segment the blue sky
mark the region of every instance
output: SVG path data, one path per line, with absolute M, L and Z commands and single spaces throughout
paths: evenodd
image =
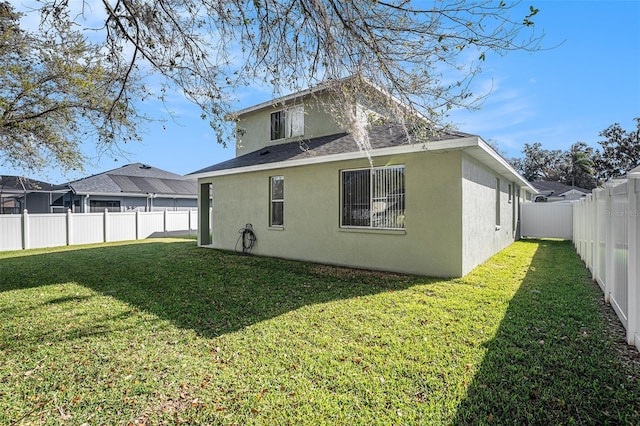
M 520 156 L 523 144 L 539 142 L 547 149 L 567 149 L 578 140 L 598 148 L 599 132 L 617 121 L 627 130 L 634 129 L 633 117 L 640 117 L 640 0 L 616 1 L 546 1 L 532 0 L 521 4 L 523 12 L 532 4 L 541 10 L 535 18 L 537 31 L 545 31 L 544 45 L 558 47 L 533 53 L 512 52 L 503 56 L 489 54 L 474 84 L 480 94 L 488 87 L 493 88 L 479 111 L 454 111 L 449 118 L 462 131 L 476 134 L 497 145 L 506 157 Z M 73 173 L 63 176 L 55 168 L 27 176 L 55 183 L 61 183 L 136 162 L 141 162 L 179 174 L 185 174 L 234 157 L 233 143 L 226 148 L 217 144 L 215 136 L 197 108 L 175 95 L 163 107 L 154 102 L 144 105 L 150 115 L 159 117 L 168 109 L 173 116 L 164 121 L 149 124 L 142 143 L 127 143 L 121 148 L 129 154 L 120 156 L 106 155 L 98 157 L 91 143 L 84 147 L 86 156 L 93 157 L 83 173 Z M 240 92 L 237 110 L 271 99 L 271 92 L 262 88 Z M 3 168 L 0 174 L 25 174 L 21 171 Z

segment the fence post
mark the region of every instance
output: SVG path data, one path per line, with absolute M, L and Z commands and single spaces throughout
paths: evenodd
M 628 210 L 626 218 L 628 222 L 628 309 L 627 344 L 634 344 L 640 350 L 640 240 L 640 203 L 639 199 L 640 195 L 640 166 L 627 174 L 628 181 L 627 185 L 628 191 Z
M 24 208 L 22 216 L 22 245 L 24 250 L 29 249 L 29 242 L 30 238 L 29 231 L 29 219 L 28 210 Z
M 615 251 L 614 236 L 614 226 L 612 218 L 612 207 L 611 183 L 607 182 L 604 189 L 605 203 L 606 239 L 605 248 L 606 252 L 605 261 L 606 268 L 604 288 L 605 298 L 606 303 L 610 303 L 610 297 L 615 278 L 615 260 L 614 255 Z
M 140 238 L 140 216 L 139 211 L 137 208 L 135 211 L 135 236 L 136 240 L 139 240 Z
M 73 228 L 72 217 L 72 213 L 71 208 L 67 210 L 66 219 L 67 234 L 66 232 L 67 247 L 73 244 Z
M 599 200 L 603 189 L 597 188 L 592 191 L 594 204 L 593 206 L 594 210 L 592 227 L 593 225 L 594 252 L 593 256 L 594 260 L 594 266 L 592 272 L 592 277 L 594 281 L 598 279 L 596 278 L 601 275 L 600 264 L 600 259 L 601 253 L 600 242 L 602 237 L 600 230 L 600 222 L 605 219 L 600 215 L 599 209 Z
M 582 216 L 582 203 L 581 205 L 582 200 L 577 200 L 573 202 L 574 204 L 574 223 L 573 227 L 574 239 L 574 245 L 579 256 L 581 257 L 580 247 L 581 239 L 581 228 L 582 224 L 581 220 Z
M 165 207 L 165 209 L 163 212 L 163 229 L 164 235 L 166 238 L 167 234 L 167 210 Z
M 588 266 L 586 259 L 586 240 L 585 236 L 586 222 L 586 201 L 583 197 L 580 200 L 580 228 L 579 232 L 580 238 L 580 257 L 588 268 Z
M 584 206 L 584 225 L 583 229 L 585 242 L 585 262 L 589 270 L 592 268 L 591 249 L 591 199 L 592 195 L 590 194 L 584 198 L 585 202 Z
M 108 242 L 109 240 L 108 236 L 110 227 L 109 225 L 108 214 L 108 209 L 105 208 L 103 216 L 103 230 L 104 234 L 103 238 L 104 242 Z

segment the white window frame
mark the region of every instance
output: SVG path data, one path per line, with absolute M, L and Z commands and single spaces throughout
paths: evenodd
M 363 169 L 349 169 L 340 171 L 340 210 L 339 227 L 345 229 L 397 230 L 404 230 L 405 226 L 406 204 L 405 206 L 406 188 L 405 176 L 406 170 L 405 164 L 392 166 L 375 167 Z M 362 209 L 367 210 L 368 218 L 364 215 L 362 220 L 368 220 L 368 225 L 355 225 L 351 223 L 345 223 L 345 174 L 355 172 L 362 172 L 365 171 L 370 171 L 368 187 L 365 192 L 368 190 L 368 209 Z M 377 172 L 383 170 L 395 170 L 401 170 L 401 174 L 391 177 L 391 179 L 383 181 L 383 186 L 386 186 L 387 190 L 397 185 L 401 184 L 402 192 L 396 194 L 394 202 L 400 203 L 400 208 L 394 208 L 390 210 L 390 214 L 386 212 L 387 208 L 383 205 L 388 202 L 390 196 L 394 196 L 387 194 L 375 194 L 375 187 L 372 183 Z M 377 217 L 381 212 L 376 209 L 375 204 L 382 204 L 384 214 Z
M 278 176 L 271 176 L 269 180 L 270 189 L 269 190 L 270 197 L 269 210 L 269 226 L 275 228 L 284 228 L 284 176 L 280 175 Z M 281 204 L 282 214 L 282 218 L 281 223 L 274 223 L 274 206 L 277 204 Z M 281 198 L 276 198 L 274 191 L 274 182 L 277 180 L 282 180 L 282 194 Z
M 272 112 L 270 115 L 270 140 L 279 140 L 304 135 L 304 105 L 298 105 Z M 277 133 L 283 133 L 283 137 L 274 137 L 274 128 L 273 130 L 274 116 L 280 113 L 280 119 L 278 123 L 285 128 Z

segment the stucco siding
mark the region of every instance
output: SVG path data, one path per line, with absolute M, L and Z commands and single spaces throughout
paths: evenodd
M 375 158 L 375 166 L 405 164 L 405 188 L 406 206 L 404 231 L 340 229 L 340 170 L 369 167 L 367 159 L 310 165 L 306 166 L 201 179 L 200 183 L 211 182 L 213 189 L 213 217 L 212 221 L 213 247 L 234 250 L 239 236 L 238 230 L 250 222 L 258 239 L 253 254 L 296 259 L 323 263 L 435 276 L 462 276 L 462 247 L 461 152 L 435 153 L 424 152 L 416 154 Z M 282 229 L 269 227 L 269 180 L 270 176 L 284 176 L 284 225 Z
M 270 140 L 271 134 L 270 128 L 271 124 L 270 118 L 272 113 L 282 110 L 283 105 L 277 105 L 271 108 L 263 109 L 244 114 L 238 118 L 236 141 L 236 156 L 247 154 L 268 146 L 280 144 L 300 139 L 300 136 L 275 140 Z M 313 97 L 307 97 L 303 101 L 299 100 L 295 103 L 287 104 L 286 107 L 304 104 L 304 140 L 343 132 L 345 128 L 338 123 L 322 104 L 327 96 L 320 95 Z
M 514 229 L 514 213 L 517 213 L 517 197 L 512 196 L 516 185 L 465 154 L 462 160 L 462 181 L 463 213 L 462 217 L 464 237 L 462 241 L 463 265 L 462 272 L 466 274 L 493 255 L 513 242 L 515 234 Z M 497 204 L 496 199 L 496 186 L 499 180 L 500 185 L 499 200 L 499 222 L 496 215 Z M 509 192 L 511 184 L 512 197 L 510 201 Z

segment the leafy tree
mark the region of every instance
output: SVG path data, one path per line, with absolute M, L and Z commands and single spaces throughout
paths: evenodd
M 104 114 L 98 121 L 112 124 L 98 131 L 104 142 L 118 140 L 117 124 L 122 124 L 128 135 L 135 120 L 117 120 L 132 116 L 134 95 L 145 88 L 137 78 L 141 74 L 162 76 L 162 87 L 153 94 L 162 99 L 167 91 L 175 88 L 202 108 L 202 118 L 209 120 L 220 141 L 224 143 L 226 132 L 225 120 L 232 111 L 232 93 L 240 87 L 261 81 L 274 88 L 275 95 L 354 75 L 363 77 L 348 80 L 349 86 L 334 93 L 347 123 L 357 124 L 346 98 L 376 96 L 367 89 L 373 85 L 383 88 L 408 108 L 391 101 L 388 106 L 401 123 L 411 125 L 416 114 L 426 116 L 435 128 L 449 109 L 460 106 L 473 107 L 479 99 L 470 92 L 470 84 L 486 55 L 493 51 L 500 54 L 514 50 L 538 50 L 540 38 L 533 30 L 533 18 L 539 11 L 531 6 L 523 16 L 514 16 L 519 2 L 492 1 L 488 0 L 433 2 L 401 0 L 184 0 L 180 1 L 104 0 L 98 4 L 83 1 L 79 10 L 68 0 L 44 0 L 40 10 L 43 35 L 24 40 L 32 67 L 21 66 L 30 70 L 46 68 L 49 63 L 35 63 L 36 53 L 44 46 L 44 33 L 60 41 L 71 37 L 74 49 L 61 42 L 57 47 L 70 52 L 55 54 L 56 49 L 49 48 L 46 56 L 59 66 L 72 67 L 70 75 L 77 76 L 76 69 L 80 63 L 94 76 L 86 86 L 64 82 L 76 98 L 89 93 L 107 94 L 99 106 L 85 109 L 86 114 Z M 78 38 L 70 28 L 77 28 L 92 39 L 92 44 Z M 2 67 L 5 78 L 16 78 L 12 68 Z M 56 146 L 62 139 L 50 139 L 41 143 Z M 103 59 L 99 64 L 107 69 L 96 69 L 99 55 Z M 48 99 L 62 98 L 63 90 Z M 27 37 L 24 33 L 17 31 L 16 37 Z M 90 21 L 100 15 L 101 22 Z
M 102 46 L 88 42 L 81 33 L 72 29 L 72 22 L 57 19 L 47 31 L 36 34 L 22 30 L 19 26 L 20 15 L 8 3 L 0 2 L 0 150 L 4 163 L 27 169 L 38 169 L 55 162 L 67 170 L 81 167 L 83 159 L 78 147 L 85 139 L 96 138 L 99 146 L 108 150 L 116 140 L 122 141 L 134 137 L 139 118 L 136 114 L 130 99 L 134 94 L 133 83 L 124 88 L 119 84 L 128 70 L 105 59 Z M 135 76 L 129 75 L 129 79 L 133 82 Z
M 525 144 L 523 151 L 524 157 L 510 160 L 512 164 L 521 175 L 531 182 L 540 181 L 553 181 L 589 189 L 595 188 L 595 181 L 593 177 L 593 149 L 582 142 L 576 142 L 568 151 L 544 149 L 540 143 Z
M 553 181 L 557 181 L 561 180 L 563 174 L 562 170 L 565 159 L 562 150 L 549 150 L 542 148 L 541 143 L 535 143 L 531 144 L 525 143 L 523 150 L 524 157 L 512 160 L 514 166 L 519 173 L 529 181 L 533 182 L 538 180 Z
M 597 171 L 597 177 L 602 181 L 623 176 L 630 170 L 640 165 L 640 116 L 634 119 L 636 126 L 636 130 L 626 131 L 621 128 L 620 124 L 616 123 L 601 132 L 599 136 L 607 138 L 599 143 L 602 147 L 602 151 L 596 151 L 595 158 L 595 163 Z

